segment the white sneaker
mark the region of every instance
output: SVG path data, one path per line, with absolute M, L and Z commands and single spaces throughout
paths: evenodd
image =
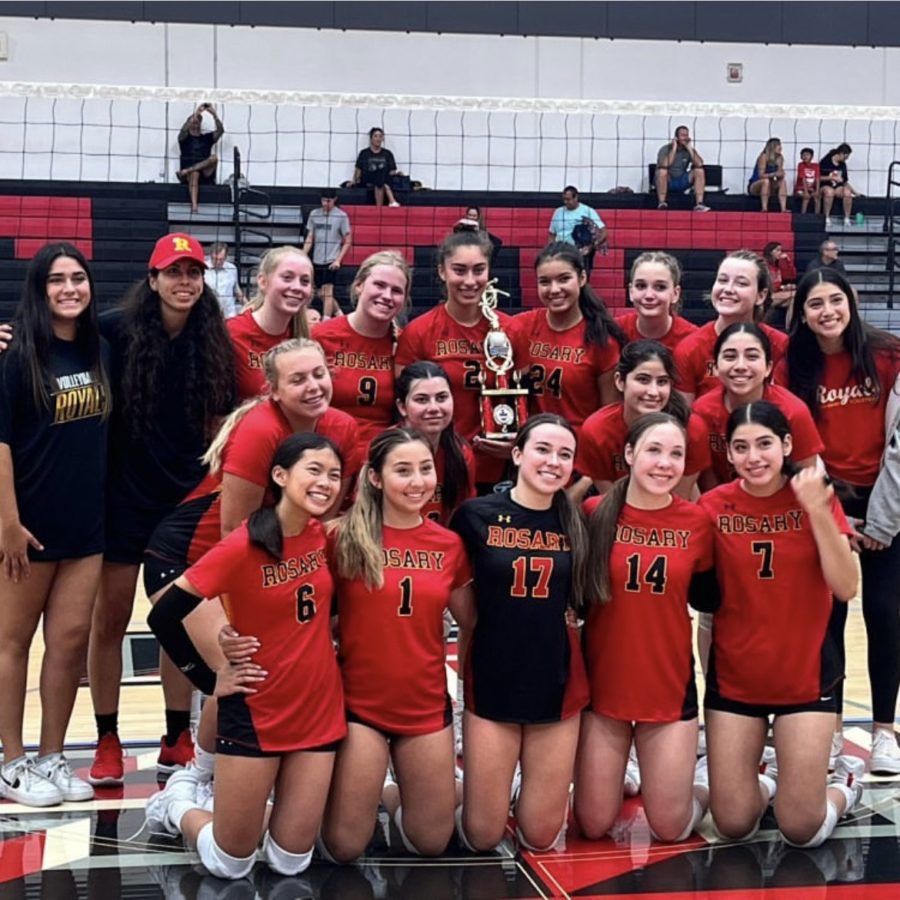
M 695 766 L 695 770 L 693 782 L 694 785 L 709 789 L 708 756 L 704 755 L 697 759 Z
M 832 220 L 830 216 L 826 216 L 825 219 L 825 228 L 827 229 L 831 229 L 833 225 L 833 224 Z
M 514 812 L 520 794 L 522 777 L 520 764 L 517 761 L 512 781 L 510 792 L 510 809 Z
M 639 764 L 633 742 L 629 751 L 624 778 L 624 796 L 629 797 L 634 797 L 640 792 L 641 784 L 641 778 Z
M 63 802 L 63 795 L 59 788 L 37 771 L 32 760 L 24 756 L 0 768 L 0 796 L 26 806 L 37 807 L 55 806 Z
M 763 751 L 759 766 L 759 781 L 766 789 L 769 795 L 770 802 L 774 798 L 777 791 L 777 777 L 778 773 L 776 756 L 774 748 L 766 746 Z
M 837 759 L 842 753 L 844 740 L 842 731 L 834 731 L 832 735 L 831 746 L 829 754 L 829 761 L 828 772 L 834 772 Z
M 844 217 L 843 222 L 844 227 L 851 227 L 853 223 L 852 224 L 852 220 L 848 217 Z
M 396 208 L 400 207 L 400 206 L 399 202 L 395 201 L 393 201 L 388 204 L 390 208 Z
M 151 831 L 162 831 L 174 835 L 180 833 L 168 814 L 171 803 L 175 801 L 187 801 L 200 808 L 201 804 L 198 800 L 200 782 L 195 771 L 184 769 L 175 772 L 169 778 L 164 789 L 153 794 L 147 801 L 145 808 L 145 818 Z
M 707 748 L 705 727 L 701 726 L 698 733 L 697 758 L 707 755 Z
M 463 755 L 463 717 L 464 709 L 454 704 L 453 711 L 453 725 L 455 753 L 458 758 Z
M 847 755 L 840 755 L 837 761 L 834 773 L 828 777 L 828 785 L 843 788 L 848 800 L 843 816 L 849 815 L 861 800 L 863 789 L 862 779 L 865 773 L 865 763 L 861 758 Z
M 62 753 L 53 753 L 45 757 L 35 760 L 35 768 L 38 773 L 56 786 L 65 801 L 70 802 L 81 802 L 93 799 L 95 795 L 93 787 L 74 773 L 65 757 Z
M 893 730 L 875 729 L 873 735 L 871 757 L 869 767 L 874 774 L 900 774 L 900 750 Z
M 703 213 L 711 211 L 710 207 L 702 203 L 697 203 L 694 208 L 693 212 Z

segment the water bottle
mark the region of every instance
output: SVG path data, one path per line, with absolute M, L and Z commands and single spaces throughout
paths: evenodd
M 858 211 L 855 216 L 855 224 L 858 226 L 863 226 L 865 223 L 865 219 L 864 214 L 860 211 Z

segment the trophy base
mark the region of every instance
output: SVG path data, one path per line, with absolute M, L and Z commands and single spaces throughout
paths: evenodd
M 519 430 L 527 417 L 526 403 L 529 390 L 522 388 L 499 387 L 491 389 L 481 389 L 481 435 L 484 439 L 508 442 L 514 442 Z

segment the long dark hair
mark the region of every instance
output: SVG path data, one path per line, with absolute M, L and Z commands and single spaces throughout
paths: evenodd
M 586 278 L 579 294 L 578 305 L 586 323 L 585 336 L 585 343 L 605 347 L 612 337 L 622 348 L 627 342 L 627 337 L 610 313 L 602 299 L 597 295 Z M 583 256 L 574 245 L 560 241 L 555 241 L 548 244 L 537 256 L 534 263 L 536 271 L 543 263 L 558 259 L 571 267 L 579 276 L 586 275 Z
M 305 452 L 326 449 L 332 450 L 342 467 L 343 462 L 339 449 L 328 437 L 312 432 L 306 432 L 291 435 L 281 442 L 276 450 L 269 467 L 268 491 L 273 499 L 273 504 L 260 507 L 249 516 L 247 523 L 248 535 L 251 542 L 279 561 L 283 558 L 283 533 L 281 523 L 277 515 L 276 507 L 282 496 L 282 488 L 274 479 L 272 472 L 277 466 L 287 471 L 301 459 Z
M 452 422 L 440 433 L 439 446 L 444 452 L 444 473 L 441 488 L 441 508 L 447 518 L 460 503 L 463 487 L 469 483 L 469 474 L 464 453 L 464 440 L 456 433 Z M 428 360 L 414 362 L 405 367 L 395 380 L 395 399 L 405 404 L 415 381 L 436 377 L 445 380 L 452 395 L 449 377 L 444 369 L 437 363 Z
M 662 411 L 674 416 L 686 426 L 691 414 L 690 407 L 674 386 L 677 382 L 677 372 L 672 353 L 665 345 L 653 340 L 640 340 L 627 343 L 622 349 L 616 369 L 616 373 L 624 384 L 626 377 L 640 365 L 651 360 L 659 360 L 671 382 L 670 396 Z
M 769 401 L 759 400 L 740 406 L 733 410 L 729 416 L 726 425 L 726 441 L 730 444 L 733 436 L 738 427 L 749 424 L 755 424 L 766 428 L 773 432 L 782 442 L 790 435 L 790 425 L 784 413 L 775 405 Z M 785 476 L 790 477 L 797 472 L 797 467 L 787 455 L 783 462 L 782 472 Z
M 463 247 L 475 247 L 481 250 L 489 267 L 493 250 L 493 246 L 485 231 L 477 230 L 464 230 L 457 232 L 453 232 L 446 237 L 438 247 L 436 253 L 438 269 L 442 268 L 450 257 L 459 249 Z
M 593 513 L 588 524 L 589 550 L 587 593 L 587 604 L 608 603 L 612 596 L 610 577 L 610 561 L 616 534 L 618 520 L 624 506 L 631 477 L 629 473 L 616 481 Z M 663 412 L 655 412 L 642 415 L 632 424 L 627 433 L 625 444 L 634 448 L 642 435 L 653 427 L 672 423 L 686 435 L 685 425 L 674 416 Z
M 820 419 L 820 409 L 817 391 L 824 368 L 825 357 L 814 334 L 807 324 L 803 308 L 810 292 L 818 285 L 824 283 L 833 285 L 844 294 L 848 302 L 849 322 L 842 335 L 843 346 L 851 358 L 851 373 L 860 384 L 869 383 L 873 390 L 873 403 L 878 403 L 881 387 L 875 360 L 875 351 L 888 350 L 896 354 L 900 353 L 900 342 L 893 335 L 875 328 L 861 319 L 853 289 L 845 277 L 832 268 L 818 268 L 805 275 L 798 284 L 793 304 L 794 313 L 789 330 L 789 343 L 785 358 L 788 377 L 787 388 L 806 403 L 815 419 Z
M 572 568 L 572 583 L 570 604 L 574 610 L 581 611 L 584 607 L 588 577 L 588 535 L 586 523 L 581 509 L 571 501 L 564 489 L 559 489 L 554 494 L 552 500 L 552 508 L 557 515 L 563 532 L 569 539 Z M 555 425 L 569 431 L 577 439 L 577 435 L 568 420 L 558 415 L 549 413 L 542 413 L 530 417 L 518 433 L 513 447 L 523 450 L 535 428 L 547 424 Z
M 13 318 L 16 346 L 23 364 L 22 368 L 36 408 L 52 409 L 48 385 L 50 378 L 50 350 L 54 335 L 48 301 L 47 282 L 53 264 L 61 257 L 71 258 L 85 271 L 90 291 L 90 303 L 77 318 L 75 344 L 85 357 L 93 376 L 100 385 L 106 399 L 104 417 L 108 415 L 110 395 L 108 377 L 102 363 L 95 286 L 92 273 L 85 256 L 73 245 L 64 241 L 45 245 L 33 256 L 27 268 L 21 290 L 20 301 Z
M 124 366 L 121 380 L 122 412 L 127 417 L 132 437 L 139 438 L 151 432 L 160 410 L 170 339 L 163 326 L 160 295 L 150 287 L 148 276 L 135 284 L 123 299 L 125 341 Z M 227 410 L 234 399 L 234 352 L 215 293 L 204 283 L 201 296 L 191 310 L 184 326 L 182 346 L 185 358 L 184 402 L 188 420 L 199 436 L 211 438 L 215 418 Z M 148 275 L 156 277 L 159 271 L 152 269 Z

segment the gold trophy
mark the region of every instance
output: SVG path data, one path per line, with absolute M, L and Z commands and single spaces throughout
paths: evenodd
M 484 371 L 480 372 L 481 390 L 480 408 L 482 437 L 493 440 L 514 440 L 519 429 L 527 417 L 527 405 L 528 389 L 521 387 L 519 374 L 515 370 L 512 345 L 507 334 L 502 330 L 499 318 L 496 313 L 499 296 L 510 296 L 496 287 L 497 279 L 493 279 L 487 284 L 480 301 L 480 308 L 490 327 L 484 340 L 485 366 L 493 375 L 489 375 Z

